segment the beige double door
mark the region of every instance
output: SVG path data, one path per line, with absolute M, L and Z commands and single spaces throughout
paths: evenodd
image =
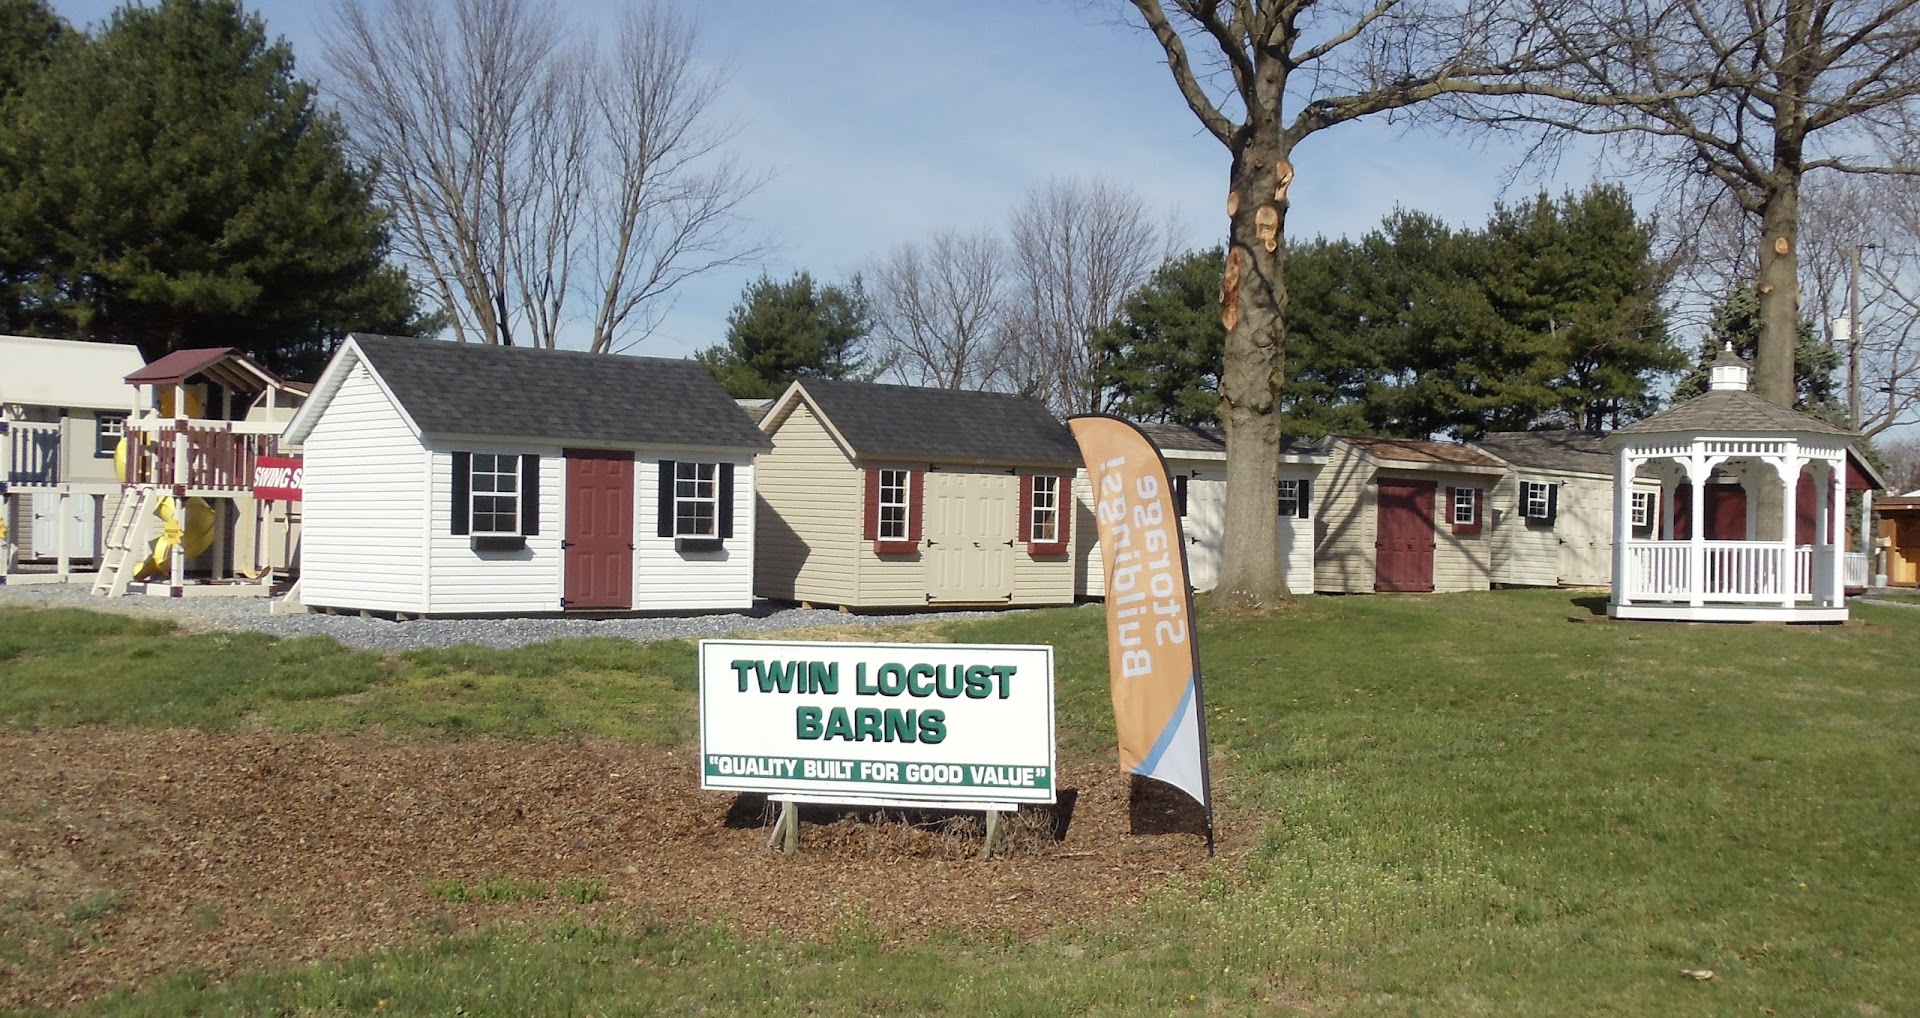
M 1612 513 L 1611 492 L 1594 485 L 1563 482 L 1560 488 L 1554 529 L 1559 538 L 1559 582 L 1564 585 L 1605 586 L 1610 582 Z
M 1012 600 L 1018 527 L 1017 515 L 1019 478 L 1010 474 L 933 470 L 925 475 L 926 520 L 923 558 L 926 589 L 930 603 L 1004 603 Z

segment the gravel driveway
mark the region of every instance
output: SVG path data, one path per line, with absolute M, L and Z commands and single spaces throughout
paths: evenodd
M 837 626 L 895 626 L 931 620 L 986 617 L 994 613 L 981 611 L 862 615 L 761 603 L 749 612 L 676 617 L 595 619 L 581 618 L 502 618 L 413 620 L 402 622 L 342 615 L 300 614 L 272 615 L 264 598 L 225 597 L 172 599 L 143 596 L 112 598 L 91 596 L 85 584 L 0 585 L 0 606 L 69 607 L 170 619 L 187 628 L 255 631 L 279 636 L 326 635 L 348 645 L 386 652 L 470 644 L 505 648 L 571 637 L 606 637 L 646 642 L 663 639 L 712 637 Z

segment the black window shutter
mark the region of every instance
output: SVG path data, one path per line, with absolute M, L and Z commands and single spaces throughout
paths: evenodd
M 675 518 L 674 505 L 676 462 L 671 460 L 661 460 L 658 464 L 657 536 L 671 539 L 674 535 Z
M 1297 517 L 1301 519 L 1310 519 L 1311 515 L 1310 500 L 1311 502 L 1312 483 L 1311 479 L 1299 479 L 1297 483 Z
M 1188 482 L 1187 475 L 1179 474 L 1172 477 L 1173 493 L 1173 499 L 1177 516 L 1184 518 L 1187 514 Z
M 1547 502 L 1546 521 L 1551 523 L 1557 518 L 1557 499 L 1559 484 L 1547 484 Z
M 521 532 L 523 536 L 537 536 L 539 532 L 539 489 L 540 467 L 539 456 L 524 454 L 520 458 L 521 472 Z
M 734 482 L 734 464 L 724 462 L 718 465 L 718 536 L 722 539 L 732 538 L 733 534 Z
M 453 452 L 452 457 L 452 469 L 451 535 L 469 535 L 470 529 L 471 452 Z

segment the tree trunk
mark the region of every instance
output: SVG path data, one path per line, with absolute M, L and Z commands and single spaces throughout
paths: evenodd
M 1262 607 L 1288 599 L 1278 556 L 1277 531 L 1278 457 L 1282 435 L 1279 396 L 1284 380 L 1286 290 L 1283 283 L 1285 194 L 1292 172 L 1276 128 L 1257 129 L 1235 152 L 1231 176 L 1228 263 L 1222 287 L 1222 314 L 1227 330 L 1223 373 L 1220 382 L 1220 413 L 1228 446 L 1225 550 L 1216 597 L 1234 607 Z
M 1797 272 L 1798 179 L 1775 188 L 1762 209 L 1762 237 L 1759 258 L 1758 288 L 1760 333 L 1755 364 L 1755 392 L 1768 400 L 1790 407 L 1795 403 L 1796 392 L 1794 363 L 1799 323 Z

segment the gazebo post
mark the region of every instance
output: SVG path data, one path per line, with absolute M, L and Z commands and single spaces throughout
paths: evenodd
M 1632 480 L 1635 468 L 1629 458 L 1627 446 L 1623 445 L 1616 452 L 1616 475 L 1615 492 L 1612 577 L 1611 590 L 1613 603 L 1619 605 L 1631 604 L 1632 591 L 1628 576 L 1630 558 L 1628 543 L 1632 535 L 1631 513 L 1632 495 Z
M 1802 464 L 1799 457 L 1789 450 L 1786 455 L 1773 462 L 1783 490 L 1781 501 L 1781 536 L 1777 572 L 1781 587 L 1781 607 L 1790 609 L 1795 605 L 1798 584 L 1796 538 L 1797 483 Z
M 1830 476 L 1828 487 L 1832 494 L 1829 512 L 1824 526 L 1830 527 L 1832 535 L 1832 584 L 1829 607 L 1844 607 L 1846 594 L 1845 574 L 1846 472 L 1845 451 L 1839 460 L 1829 464 Z
M 1704 526 L 1706 511 L 1704 495 L 1705 478 L 1709 469 L 1696 440 L 1687 460 L 1687 472 L 1690 489 L 1690 518 L 1688 586 L 1689 604 L 1694 607 L 1702 607 L 1704 603 L 1705 571 L 1705 549 Z

